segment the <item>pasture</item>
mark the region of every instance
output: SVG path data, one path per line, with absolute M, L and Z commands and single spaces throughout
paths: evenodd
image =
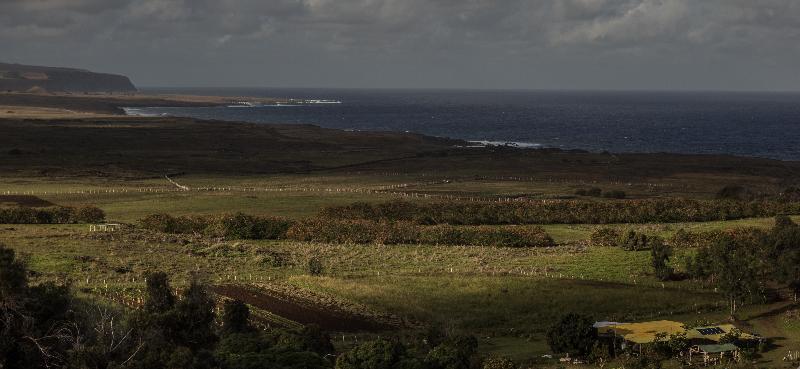
M 550 363 L 540 357 L 549 352 L 544 336 L 547 327 L 565 311 L 587 314 L 598 320 L 625 321 L 668 319 L 686 322 L 725 320 L 727 306 L 724 298 L 714 290 L 691 281 L 659 282 L 653 274 L 649 251 L 626 251 L 613 247 L 592 247 L 586 242 L 596 225 L 543 225 L 559 245 L 552 248 L 519 248 L 417 245 L 344 245 L 295 242 L 209 239 L 203 236 L 158 234 L 133 227 L 110 233 L 89 233 L 87 225 L 0 225 L 0 242 L 24 254 L 37 282 L 48 280 L 69 281 L 81 294 L 137 306 L 145 273 L 161 269 L 171 275 L 175 288 L 184 288 L 191 272 L 199 272 L 211 285 L 253 288 L 302 306 L 337 312 L 329 320 L 344 316 L 388 324 L 389 328 L 334 334 L 334 343 L 347 348 L 359 337 L 386 334 L 415 334 L 432 325 L 450 332 L 466 332 L 480 337 L 480 350 L 545 367 Z M 11 177 L 0 180 L 0 194 L 29 194 L 48 202 L 66 206 L 92 204 L 104 209 L 109 220 L 134 225 L 148 214 L 207 215 L 236 212 L 301 219 L 317 214 L 323 207 L 360 201 L 375 202 L 397 199 L 426 202 L 444 198 L 505 200 L 510 197 L 553 198 L 571 196 L 583 183 L 562 184 L 543 181 L 496 178 L 488 179 L 437 177 L 393 173 L 377 174 L 342 173 L 326 175 L 227 176 L 176 176 L 171 179 L 191 189 L 183 192 L 164 178 L 127 179 Z M 740 318 L 755 330 L 777 338 L 778 348 L 764 355 L 764 362 L 779 360 L 782 351 L 800 349 L 800 330 L 794 308 L 779 304 L 746 307 Z M 668 238 L 678 230 L 706 231 L 748 227 L 771 228 L 772 218 L 695 223 L 610 225 L 619 229 L 631 229 Z M 298 323 L 268 311 L 270 304 L 252 307 L 265 324 L 289 325 Z M 599 183 L 599 187 L 628 189 L 635 197 L 660 196 L 639 186 L 611 183 Z M 683 257 L 696 252 L 691 249 L 677 249 L 670 263 L 678 271 L 683 269 Z M 322 260 L 322 274 L 310 276 L 307 265 L 310 259 Z

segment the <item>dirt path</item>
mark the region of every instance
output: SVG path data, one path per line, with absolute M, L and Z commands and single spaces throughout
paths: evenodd
M 373 331 L 382 331 L 395 329 L 395 327 L 360 316 L 341 311 L 336 311 L 316 306 L 312 303 L 296 301 L 287 296 L 276 296 L 271 290 L 269 295 L 264 291 L 260 291 L 254 288 L 234 285 L 225 285 L 221 286 L 214 286 L 211 290 L 220 295 L 230 298 L 240 300 L 248 304 L 290 320 L 303 324 L 316 324 L 324 330 L 342 332 Z

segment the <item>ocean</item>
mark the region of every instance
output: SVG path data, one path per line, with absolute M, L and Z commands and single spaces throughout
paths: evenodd
M 800 160 L 800 93 L 733 92 L 529 91 L 453 90 L 376 90 L 338 89 L 152 88 L 143 92 L 329 100 L 342 102 L 338 104 L 297 104 L 281 106 L 191 108 L 144 108 L 132 110 L 130 114 L 185 116 L 198 118 L 263 123 L 313 124 L 323 127 L 349 130 L 414 132 L 428 135 L 526 147 L 548 147 L 617 152 L 656 152 L 740 155 L 788 160 Z

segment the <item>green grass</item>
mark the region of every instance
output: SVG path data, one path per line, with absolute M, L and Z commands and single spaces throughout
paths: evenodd
M 355 279 L 323 278 L 296 276 L 289 280 L 296 285 L 340 296 L 415 320 L 426 322 L 435 322 L 444 326 L 472 332 L 483 332 L 487 334 L 513 336 L 540 334 L 567 309 L 592 316 L 599 320 L 633 321 L 687 313 L 696 307 L 715 308 L 719 298 L 713 292 L 701 292 L 593 281 L 565 279 L 543 279 L 519 277 L 463 276 L 379 276 Z
M 71 280 L 75 288 L 94 293 L 131 294 L 143 285 L 143 277 L 148 271 L 163 270 L 171 274 L 174 287 L 185 286 L 191 272 L 201 272 L 210 283 L 271 283 L 291 285 L 343 301 L 354 302 L 367 309 L 394 314 L 417 324 L 438 324 L 449 330 L 479 334 L 483 353 L 541 362 L 541 355 L 549 352 L 543 334 L 549 324 L 561 314 L 570 311 L 588 314 L 599 320 L 633 321 L 665 318 L 687 322 L 700 320 L 723 321 L 728 317 L 721 296 L 690 281 L 661 283 L 652 276 L 649 251 L 627 252 L 617 248 L 581 247 L 596 225 L 544 225 L 544 229 L 562 246 L 546 249 L 526 249 L 416 245 L 338 245 L 267 241 L 206 241 L 182 244 L 163 239 L 121 234 L 103 240 L 89 235 L 87 225 L 0 225 L 0 241 L 24 254 L 29 266 L 35 271 L 34 282 L 46 280 Z M 36 179 L 0 179 L 1 188 L 38 192 L 42 198 L 63 205 L 96 204 L 106 211 L 110 220 L 134 223 L 148 214 L 164 212 L 176 215 L 199 215 L 232 212 L 300 218 L 315 215 L 322 207 L 360 201 L 385 201 L 395 197 L 385 194 L 354 192 L 427 180 L 423 178 L 400 176 L 372 176 L 178 177 L 178 182 L 195 187 L 222 185 L 238 188 L 291 188 L 285 191 L 137 192 L 139 188 L 173 189 L 162 179 L 95 182 L 76 178 L 53 183 Z M 451 194 L 468 192 L 484 196 L 536 192 L 545 197 L 573 191 L 557 184 L 466 181 L 459 184 L 428 184 L 405 188 L 410 191 Z M 762 315 L 776 306 L 757 306 L 744 309 L 743 318 L 751 317 L 753 331 L 781 338 L 781 350 L 800 347 L 800 323 L 783 315 Z M 770 228 L 772 218 L 720 222 L 630 225 L 610 225 L 668 237 L 679 229 L 706 231 L 744 227 Z M 325 272 L 320 278 L 306 275 L 306 263 L 312 256 L 324 260 Z M 678 249 L 673 258 L 673 266 L 680 270 L 682 257 L 695 251 Z M 96 193 L 74 194 L 53 193 L 63 191 L 91 190 Z M 779 360 L 777 349 L 762 360 Z M 114 188 L 129 191 L 99 192 Z M 350 191 L 324 191 L 330 188 Z

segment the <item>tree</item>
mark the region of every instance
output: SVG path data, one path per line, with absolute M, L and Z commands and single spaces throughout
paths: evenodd
M 785 283 L 792 289 L 793 295 L 793 300 L 797 301 L 800 290 L 800 227 L 795 224 L 789 217 L 783 216 L 778 216 L 775 221 L 775 226 L 772 232 L 769 253 L 771 260 L 775 260 L 773 273 L 775 280 Z
M 589 317 L 573 313 L 569 313 L 561 317 L 547 332 L 547 340 L 551 350 L 555 353 L 567 353 L 574 356 L 584 356 L 590 353 L 592 348 L 598 337 L 597 329 L 593 327 L 594 321 Z
M 175 303 L 175 297 L 171 291 L 166 273 L 162 272 L 155 272 L 147 275 L 146 280 L 146 297 L 144 307 L 144 311 L 151 313 L 162 313 L 172 308 Z
M 243 333 L 251 330 L 249 323 L 249 317 L 250 313 L 249 308 L 246 304 L 239 300 L 227 300 L 224 305 L 222 319 L 222 328 L 225 333 Z
M 634 251 L 643 250 L 648 247 L 649 240 L 646 234 L 640 234 L 630 229 L 621 240 L 620 247 L 625 250 L 630 251 Z
M 174 342 L 188 347 L 194 352 L 210 347 L 215 343 L 217 339 L 214 329 L 215 316 L 214 311 L 215 303 L 209 294 L 205 285 L 198 276 L 194 275 L 191 279 L 189 287 L 184 291 L 182 299 L 175 304 L 174 312 L 171 314 L 175 319 L 174 329 L 172 338 Z
M 69 343 L 74 341 L 74 332 L 70 330 L 68 322 L 71 303 L 68 286 L 45 283 L 32 287 L 28 285 L 27 275 L 28 271 L 24 263 L 16 257 L 16 253 L 0 243 L 0 368 L 35 368 L 64 365 L 69 347 Z
M 793 295 L 793 301 L 798 301 L 798 295 L 800 295 L 800 249 L 795 249 L 784 252 L 779 260 L 778 268 L 779 268 L 778 277 L 791 288 Z
M 147 298 L 144 309 L 136 314 L 134 321 L 136 332 L 142 339 L 145 344 L 140 355 L 134 363 L 135 368 L 168 368 L 172 369 L 189 368 L 195 369 L 210 368 L 216 364 L 211 352 L 217 340 L 214 330 L 214 303 L 200 279 L 193 275 L 189 286 L 184 292 L 180 301 L 176 301 L 170 290 L 166 273 L 150 273 L 147 282 Z
M 405 348 L 398 342 L 377 339 L 360 345 L 348 352 L 343 354 L 337 358 L 335 368 L 338 369 L 392 369 L 405 358 Z
M 656 275 L 659 280 L 664 281 L 671 279 L 674 271 L 668 264 L 673 252 L 672 247 L 663 242 L 660 238 L 652 238 L 650 241 L 652 264 Z
M 753 245 L 735 241 L 732 237 L 726 236 L 714 245 L 711 252 L 714 257 L 714 266 L 718 287 L 730 302 L 732 317 L 736 312 L 739 304 L 750 301 L 756 296 L 762 292 L 760 277 L 759 258 Z
M 436 369 L 469 369 L 477 349 L 478 343 L 476 338 L 472 336 L 459 336 L 447 340 L 430 351 L 425 358 L 425 362 L 429 368 Z

